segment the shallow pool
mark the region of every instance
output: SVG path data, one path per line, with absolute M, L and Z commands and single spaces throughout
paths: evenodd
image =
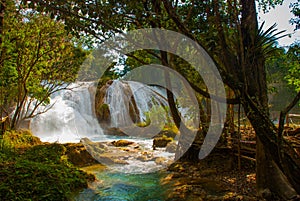
M 142 174 L 131 174 L 120 172 L 112 171 L 107 169 L 99 171 L 95 174 L 98 180 L 98 181 L 93 183 L 90 188 L 85 189 L 78 193 L 75 197 L 75 201 L 90 201 L 88 200 L 97 201 L 162 201 L 166 200 L 168 192 L 167 193 L 168 187 L 167 185 L 162 186 L 160 182 L 161 178 L 167 174 L 164 171 L 158 172 Z

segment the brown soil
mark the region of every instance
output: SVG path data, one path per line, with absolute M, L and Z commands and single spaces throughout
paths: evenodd
M 229 149 L 215 149 L 208 157 L 196 163 L 186 162 L 178 162 L 172 165 L 169 169 L 170 173 L 162 181 L 163 184 L 167 184 L 172 186 L 172 190 L 169 193 L 169 200 L 175 201 L 180 200 L 186 201 L 215 200 L 245 200 L 249 201 L 256 200 L 255 169 L 255 162 L 242 160 L 240 171 L 237 168 L 237 157 L 233 155 Z
M 190 162 L 177 162 L 170 167 L 169 168 L 170 173 L 162 181 L 163 184 L 172 185 L 169 195 L 170 201 L 199 201 L 203 200 L 207 201 L 214 200 L 243 200 L 247 201 L 258 200 L 256 197 L 255 161 L 250 160 L 248 159 L 255 158 L 255 133 L 252 127 L 241 127 L 241 154 L 247 159 L 241 158 L 241 165 L 239 170 L 238 163 L 237 150 L 238 146 L 237 141 L 238 136 L 232 135 L 228 136 L 217 146 L 209 156 L 202 160 L 194 163 Z M 300 155 L 300 140 L 299 127 L 292 128 L 290 127 L 285 127 L 284 138 L 293 146 L 295 151 Z

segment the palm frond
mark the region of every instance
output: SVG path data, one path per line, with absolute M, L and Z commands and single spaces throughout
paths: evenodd
M 290 34 L 282 34 L 286 32 L 286 30 L 278 31 L 277 26 L 277 24 L 275 23 L 266 30 L 264 32 L 263 28 L 264 29 L 265 22 L 263 22 L 259 28 L 257 32 L 255 44 L 255 51 L 265 57 L 272 53 L 275 49 L 274 47 L 279 39 L 280 39 L 289 35 Z

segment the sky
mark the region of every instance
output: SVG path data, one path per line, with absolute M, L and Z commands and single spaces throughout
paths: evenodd
M 287 46 L 291 44 L 296 41 L 300 41 L 300 30 L 294 31 L 295 26 L 291 25 L 289 22 L 290 19 L 294 17 L 294 15 L 289 11 L 291 10 L 289 7 L 290 3 L 294 3 L 298 0 L 285 0 L 283 4 L 281 5 L 276 6 L 275 9 L 270 10 L 269 12 L 265 14 L 261 11 L 258 14 L 258 18 L 260 25 L 264 20 L 265 22 L 265 29 L 269 28 L 271 26 L 275 23 L 277 23 L 277 27 L 278 31 L 284 30 L 288 30 L 284 33 L 292 34 L 292 37 L 288 37 L 288 36 L 278 40 L 280 46 Z

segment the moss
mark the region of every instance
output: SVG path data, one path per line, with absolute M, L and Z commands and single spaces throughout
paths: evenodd
M 66 148 L 61 144 L 43 144 L 45 145 L 40 145 L 34 146 L 24 152 L 20 157 L 20 159 L 25 160 L 29 160 L 34 162 L 47 163 L 45 162 L 54 163 L 59 163 L 63 161 L 62 159 L 66 151 Z
M 173 138 L 169 137 L 168 137 L 164 135 L 165 136 L 159 137 L 154 138 L 153 142 L 153 146 L 154 148 L 157 147 L 166 147 L 168 144 L 169 143 L 173 141 Z
M 95 177 L 80 170 L 67 160 L 66 153 L 66 147 L 61 144 L 47 144 L 29 145 L 33 142 L 31 137 L 28 137 L 27 132 L 25 132 L 23 137 L 21 131 L 15 136 L 16 132 L 12 131 L 12 136 L 5 136 L 5 142 L 10 143 L 11 149 L 7 148 L 4 152 L 0 152 L 0 176 L 1 180 L 0 187 L 0 197 L 4 200 L 69 200 L 71 193 L 78 189 L 87 187 L 88 181 L 94 180 Z M 17 135 L 21 139 L 16 139 Z
M 130 145 L 134 143 L 134 142 L 129 141 L 125 140 L 120 140 L 116 141 L 113 141 L 112 144 L 117 147 L 122 147 Z
M 91 165 L 98 164 L 99 162 L 93 157 L 91 155 L 87 150 L 83 144 L 79 143 L 73 144 L 75 143 L 69 143 L 64 145 L 67 148 L 66 155 L 67 160 L 73 164 L 78 167 L 90 166 Z
M 146 122 L 139 122 L 135 124 L 136 126 L 141 127 L 145 127 L 149 126 L 149 121 L 148 123 Z
M 24 147 L 34 145 L 42 144 L 42 143 L 39 138 L 35 136 L 28 130 L 7 130 L 1 137 L 1 139 L 2 143 L 6 143 L 16 148 Z
M 177 134 L 179 133 L 179 131 L 175 124 L 168 124 L 170 125 L 166 125 L 163 129 L 163 131 L 166 131 L 171 132 Z
M 2 177 L 2 181 L 0 185 L 0 194 L 2 199 L 7 200 L 67 200 L 71 193 L 73 191 L 79 188 L 87 187 L 86 179 L 89 179 L 87 175 L 81 171 L 73 167 L 73 168 L 67 166 L 62 164 L 43 164 L 36 162 L 25 160 L 19 160 L 15 163 L 12 163 L 4 166 L 0 166 L 1 170 Z
M 109 105 L 107 104 L 101 104 L 97 109 L 97 114 L 99 115 L 99 119 L 102 121 L 106 121 L 109 122 L 110 120 L 110 112 Z

